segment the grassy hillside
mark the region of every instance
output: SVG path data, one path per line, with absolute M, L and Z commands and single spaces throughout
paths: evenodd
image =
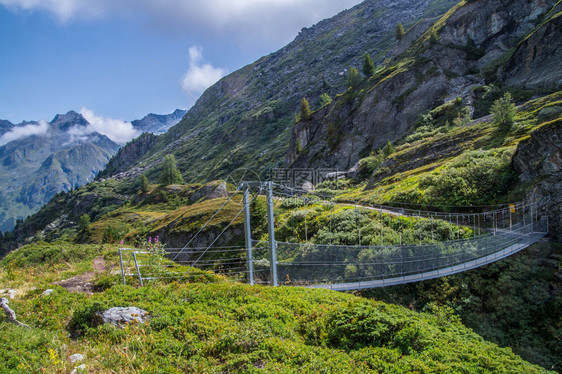
M 0 337 L 0 368 L 3 373 L 37 372 L 66 373 L 83 362 L 89 372 L 192 372 L 196 373 L 227 372 L 248 372 L 429 373 L 438 372 L 541 373 L 547 371 L 522 360 L 506 348 L 500 348 L 486 341 L 462 325 L 450 309 L 434 307 L 425 313 L 416 313 L 402 307 L 328 291 L 286 287 L 274 288 L 233 284 L 215 277 L 211 283 L 171 284 L 140 288 L 117 285 L 118 277 L 111 275 L 117 264 L 115 247 L 73 246 L 63 242 L 23 247 L 6 257 L 0 265 L 0 280 L 3 285 L 19 290 L 18 296 L 10 302 L 20 321 L 29 324 L 30 328 L 17 327 L 0 318 L 3 333 Z M 98 323 L 96 313 L 113 306 L 137 306 L 148 311 L 151 317 L 146 324 L 132 324 L 120 329 Z M 93 281 L 102 291 L 94 294 L 72 293 L 62 287 L 50 285 L 54 281 L 93 270 L 93 260 L 106 262 L 105 269 L 97 273 Z M 85 354 L 86 360 L 71 365 L 68 357 L 75 353 Z M 55 288 L 51 295 L 41 296 L 46 288 Z

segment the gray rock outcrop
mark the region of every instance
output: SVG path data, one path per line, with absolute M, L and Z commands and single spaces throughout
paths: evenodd
M 549 216 L 549 231 L 553 237 L 558 239 L 562 238 L 562 196 L 560 192 L 562 188 L 562 121 L 547 124 L 532 132 L 529 140 L 521 142 L 513 158 L 513 167 L 519 173 L 521 181 L 533 185 L 529 194 L 533 197 L 548 200 L 546 208 Z
M 123 328 L 128 324 L 135 323 L 143 324 L 148 319 L 149 313 L 142 309 L 135 307 L 114 307 L 103 312 L 100 316 L 104 324 L 105 323 L 112 324 L 112 325 Z

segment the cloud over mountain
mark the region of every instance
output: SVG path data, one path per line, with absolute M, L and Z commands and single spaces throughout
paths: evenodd
M 4 145 L 11 141 L 27 137 L 34 135 L 46 135 L 49 129 L 49 124 L 43 120 L 38 123 L 34 123 L 22 126 L 15 127 L 1 136 L 0 139 L 0 146 Z
M 89 122 L 89 126 L 82 128 L 74 127 L 68 131 L 74 136 L 83 136 L 93 132 L 97 132 L 108 137 L 110 139 L 116 143 L 123 144 L 141 134 L 135 129 L 130 122 L 95 115 L 93 111 L 83 107 L 79 113 Z
M 202 51 L 201 47 L 194 46 L 189 49 L 190 65 L 182 80 L 182 86 L 187 91 L 199 94 L 215 83 L 221 78 L 227 74 L 226 70 L 212 66 L 213 65 L 202 63 L 203 59 Z

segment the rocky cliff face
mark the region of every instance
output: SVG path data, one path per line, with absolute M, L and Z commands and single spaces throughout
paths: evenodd
M 285 164 L 292 167 L 329 167 L 343 170 L 349 168 L 371 151 L 403 136 L 414 126 L 420 114 L 458 96 L 469 106 L 474 99 L 472 88 L 485 83 L 482 71 L 498 61 L 528 33 L 534 30 L 541 19 L 555 4 L 555 0 L 518 0 L 506 1 L 494 0 L 462 2 L 436 22 L 403 53 L 395 57 L 386 69 L 354 89 L 349 90 L 327 107 L 314 113 L 310 120 L 297 123 L 294 128 Z M 538 86 L 546 86 L 549 76 L 541 77 L 529 70 L 519 69 L 521 61 L 513 58 L 511 73 L 520 81 L 529 81 Z M 540 37 L 557 38 L 559 33 L 554 25 L 537 29 L 537 36 L 528 39 L 528 43 Z M 557 51 L 536 55 L 537 63 L 548 60 L 551 65 L 561 66 Z M 522 46 L 519 53 L 525 53 Z
M 520 43 L 515 51 L 506 65 L 502 75 L 504 81 L 507 85 L 523 87 L 529 89 L 553 90 L 562 88 L 562 48 L 562 6 L 559 6 L 560 11 L 550 18 L 521 43 Z
M 104 170 L 100 173 L 99 177 L 104 178 L 116 175 L 125 171 L 140 158 L 146 154 L 157 142 L 158 137 L 150 133 L 143 133 L 142 135 L 128 143 L 119 150 L 116 155 L 111 158 Z
M 521 181 L 533 185 L 529 193 L 531 197 L 548 200 L 548 205 L 550 233 L 559 241 L 562 237 L 562 197 L 560 193 L 562 190 L 562 120 L 559 120 L 548 123 L 531 133 L 531 138 L 520 144 L 513 159 L 513 165 L 515 170 L 519 173 Z

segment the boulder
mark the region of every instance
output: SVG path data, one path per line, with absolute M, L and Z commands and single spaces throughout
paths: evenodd
M 103 312 L 100 316 L 103 322 L 104 323 L 108 323 L 121 328 L 125 327 L 126 325 L 136 323 L 143 324 L 148 318 L 149 313 L 142 309 L 135 307 L 114 307 Z
M 74 368 L 71 374 L 76 374 L 86 372 L 86 367 L 85 363 Z
M 7 296 L 11 299 L 14 299 L 18 292 L 16 290 L 10 289 L 3 289 L 1 290 L 0 291 L 0 295 Z
M 76 362 L 84 360 L 86 357 L 84 355 L 77 353 L 72 355 L 69 358 L 71 362 L 72 363 L 76 363 Z

